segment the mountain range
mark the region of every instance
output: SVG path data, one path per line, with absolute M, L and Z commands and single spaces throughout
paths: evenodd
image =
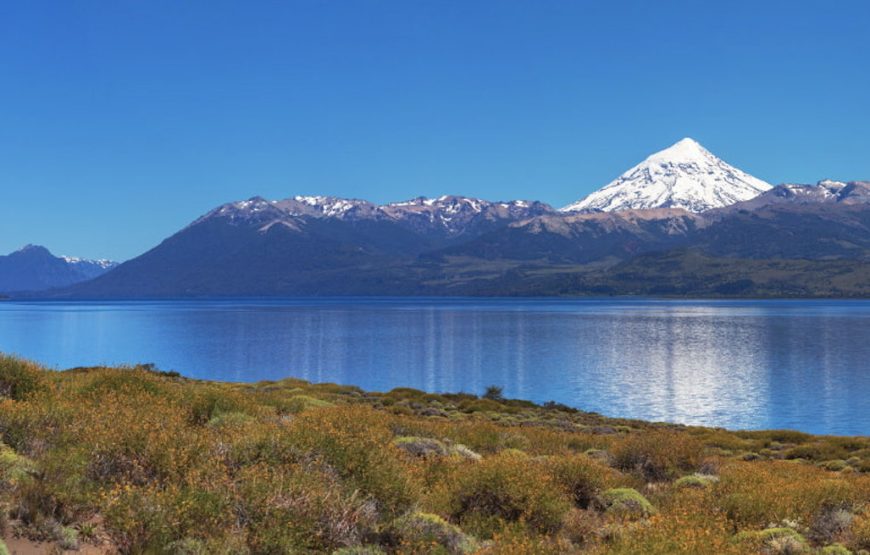
M 822 181 L 815 185 L 786 184 L 774 187 L 725 163 L 691 139 L 685 139 L 647 159 L 590 196 L 560 210 L 540 202 L 522 200 L 494 202 L 454 195 L 377 205 L 364 200 L 317 196 L 298 196 L 276 201 L 257 197 L 218 206 L 145 253 L 90 280 L 45 292 L 41 296 L 72 298 L 137 298 L 222 296 L 371 295 L 590 295 L 771 296 L 870 296 L 870 182 Z
M 8 255 L 0 256 L 0 292 L 10 293 L 28 291 L 36 291 L 64 287 L 95 278 L 116 266 L 115 262 L 104 260 L 92 260 L 62 256 L 55 256 L 45 247 L 34 245 L 26 245 L 25 247 Z

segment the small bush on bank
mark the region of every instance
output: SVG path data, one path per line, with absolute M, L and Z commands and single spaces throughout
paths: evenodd
M 31 480 L 36 473 L 36 467 L 32 461 L 18 454 L 12 449 L 4 444 L 0 444 L 0 488 L 8 490 L 17 487 L 26 481 Z
M 257 412 L 254 405 L 244 396 L 236 392 L 224 391 L 214 388 L 207 388 L 196 394 L 188 401 L 190 408 L 190 421 L 196 425 L 204 425 L 213 419 L 223 414 L 230 413 L 246 413 L 253 414 Z
M 853 555 L 852 551 L 842 545 L 838 544 L 833 544 L 823 547 L 820 551 L 820 555 Z
M 38 391 L 44 389 L 45 384 L 42 378 L 42 373 L 36 365 L 20 359 L 0 355 L 0 397 L 6 397 L 16 400 L 21 400 Z
M 381 415 L 366 407 L 350 406 L 338 406 L 327 412 L 304 412 L 290 424 L 290 439 L 297 447 L 334 468 L 342 478 L 376 501 L 379 511 L 392 516 L 397 516 L 408 510 L 417 497 L 417 487 L 407 475 L 398 450 L 392 443 L 393 436 Z
M 404 552 L 422 553 L 442 550 L 445 553 L 452 555 L 462 555 L 476 552 L 479 548 L 478 542 L 472 537 L 463 533 L 461 529 L 445 521 L 437 515 L 419 512 L 414 512 L 398 519 L 389 526 L 386 533 L 389 539 L 389 543 Z
M 657 431 L 640 434 L 632 434 L 614 444 L 611 450 L 613 465 L 620 470 L 635 473 L 649 481 L 658 481 L 671 480 L 684 473 L 696 470 L 702 460 L 704 448 L 701 443 L 688 435 L 667 431 Z
M 500 402 L 504 400 L 503 392 L 503 388 L 499 386 L 491 385 L 486 388 L 483 398 L 486 399 Z
M 706 488 L 718 482 L 718 476 L 696 473 L 694 474 L 679 478 L 674 484 L 678 487 Z
M 803 536 L 794 529 L 786 527 L 777 527 L 756 531 L 746 531 L 738 533 L 734 538 L 737 543 L 748 544 L 747 547 L 752 546 L 757 546 L 774 555 L 793 555 L 810 552 L 810 548 Z
M 751 440 L 759 441 L 766 445 L 773 443 L 788 444 L 800 444 L 811 440 L 812 436 L 806 433 L 793 430 L 766 430 L 762 431 L 746 431 L 734 432 L 735 436 Z
M 213 428 L 237 427 L 252 423 L 255 419 L 249 415 L 241 412 L 225 412 L 219 414 L 208 421 L 207 426 Z
M 657 512 L 650 502 L 636 490 L 629 488 L 615 488 L 606 491 L 596 498 L 595 503 L 597 507 L 604 512 L 624 518 L 643 518 L 651 516 Z
M 764 526 L 772 522 L 780 522 L 785 519 L 808 523 L 826 506 L 851 507 L 867 498 L 867 492 L 857 489 L 848 481 L 838 477 L 828 478 L 831 474 L 823 470 L 800 464 L 776 461 L 770 461 L 762 469 L 755 463 L 735 463 L 723 468 L 719 482 L 713 487 L 713 491 L 729 518 L 739 526 L 752 527 Z
M 160 377 L 149 371 L 132 369 L 125 369 L 103 373 L 90 371 L 86 375 L 88 380 L 77 390 L 78 394 L 88 398 L 98 400 L 107 396 L 116 395 L 134 396 L 142 398 L 149 396 L 165 396 L 169 394 L 170 389 Z
M 404 436 L 395 439 L 394 444 L 400 449 L 412 455 L 419 456 L 446 456 L 449 452 L 447 446 L 442 442 L 436 439 L 410 436 Z
M 495 413 L 505 411 L 503 412 L 508 412 L 502 404 L 494 400 L 487 398 L 477 399 L 459 404 L 459 409 L 466 413 L 485 412 L 490 412 Z
M 864 514 L 855 518 L 852 523 L 849 530 L 850 541 L 849 543 L 854 549 L 858 550 L 862 549 L 870 551 L 870 515 Z
M 359 544 L 372 535 L 382 518 L 375 500 L 343 485 L 328 467 L 316 462 L 297 466 L 290 466 L 278 469 L 260 465 L 245 469 L 241 475 L 242 481 L 240 508 L 248 522 L 248 546 L 253 553 L 284 553 L 308 550 L 328 551 Z
M 845 460 L 839 459 L 831 460 L 820 463 L 820 466 L 825 469 L 834 472 L 842 471 L 848 466 Z
M 816 513 L 810 525 L 810 537 L 823 545 L 830 543 L 844 535 L 851 525 L 855 517 L 854 513 L 847 506 L 827 504 L 821 507 Z
M 568 457 L 560 458 L 550 462 L 551 471 L 557 484 L 563 488 L 573 501 L 575 506 L 583 509 L 587 508 L 600 492 L 616 480 L 613 471 L 600 463 L 584 455 L 574 455 Z
M 565 514 L 560 532 L 562 536 L 574 546 L 579 547 L 584 547 L 593 544 L 603 536 L 606 529 L 605 517 L 593 509 L 586 510 L 574 508 Z
M 78 531 L 76 529 L 69 527 L 59 526 L 57 532 L 56 538 L 60 547 L 66 550 L 77 550 L 80 544 Z
M 361 546 L 355 546 L 342 548 L 332 552 L 332 555 L 385 555 L 386 552 L 379 546 L 373 545 L 363 545 Z
M 294 395 L 282 403 L 279 408 L 280 412 L 287 414 L 297 414 L 312 408 L 321 408 L 333 406 L 333 403 L 320 399 L 306 395 Z
M 522 521 L 538 532 L 545 533 L 557 530 L 569 506 L 567 497 L 560 492 L 550 475 L 525 457 L 510 453 L 501 453 L 466 468 L 456 481 L 452 496 L 452 517 L 469 526 L 470 530 L 484 537 L 490 537 L 507 523 Z

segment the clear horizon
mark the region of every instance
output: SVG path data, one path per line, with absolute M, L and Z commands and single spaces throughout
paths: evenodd
M 125 260 L 144 252 L 218 204 L 259 195 L 270 199 L 313 194 L 362 198 L 379 204 L 416 197 L 456 194 L 496 200 L 535 199 L 560 207 L 587 195 L 653 153 L 689 136 L 729 163 L 769 183 L 870 179 L 870 105 L 865 98 L 870 80 L 870 45 L 863 37 L 870 10 L 867 2 L 733 2 L 726 7 L 691 2 L 582 4 L 507 2 L 301 2 L 253 5 L 231 2 L 76 3 L 52 2 L 5 6 L 0 23 L 3 123 L 0 127 L 0 185 L 6 194 L 0 208 L 0 253 L 5 254 L 29 243 L 44 245 L 57 255 Z

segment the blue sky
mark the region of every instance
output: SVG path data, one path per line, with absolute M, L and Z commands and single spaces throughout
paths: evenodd
M 814 182 L 821 178 L 870 179 L 870 1 L 636 2 L 415 0 L 230 2 L 215 1 L 81 2 L 5 2 L 0 9 L 0 253 L 28 243 L 44 244 L 58 254 L 125 259 L 140 254 L 217 204 L 256 195 L 279 199 L 297 194 L 331 194 L 386 202 L 422 195 L 463 194 L 492 199 L 534 198 L 560 206 L 584 196 L 653 152 L 689 135 L 739 168 L 771 182 Z

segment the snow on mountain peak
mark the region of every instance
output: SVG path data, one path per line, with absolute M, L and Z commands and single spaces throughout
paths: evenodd
M 668 148 L 651 155 L 607 185 L 577 202 L 564 207 L 562 211 L 596 210 L 611 211 L 656 208 L 682 208 L 691 212 L 698 212 L 728 205 L 753 198 L 773 186 L 728 164 L 711 153 L 696 141 L 690 138 L 684 138 Z
M 679 162 L 686 163 L 703 161 L 712 154 L 696 141 L 694 139 L 686 137 L 669 147 L 651 155 L 645 160 L 650 161 Z

